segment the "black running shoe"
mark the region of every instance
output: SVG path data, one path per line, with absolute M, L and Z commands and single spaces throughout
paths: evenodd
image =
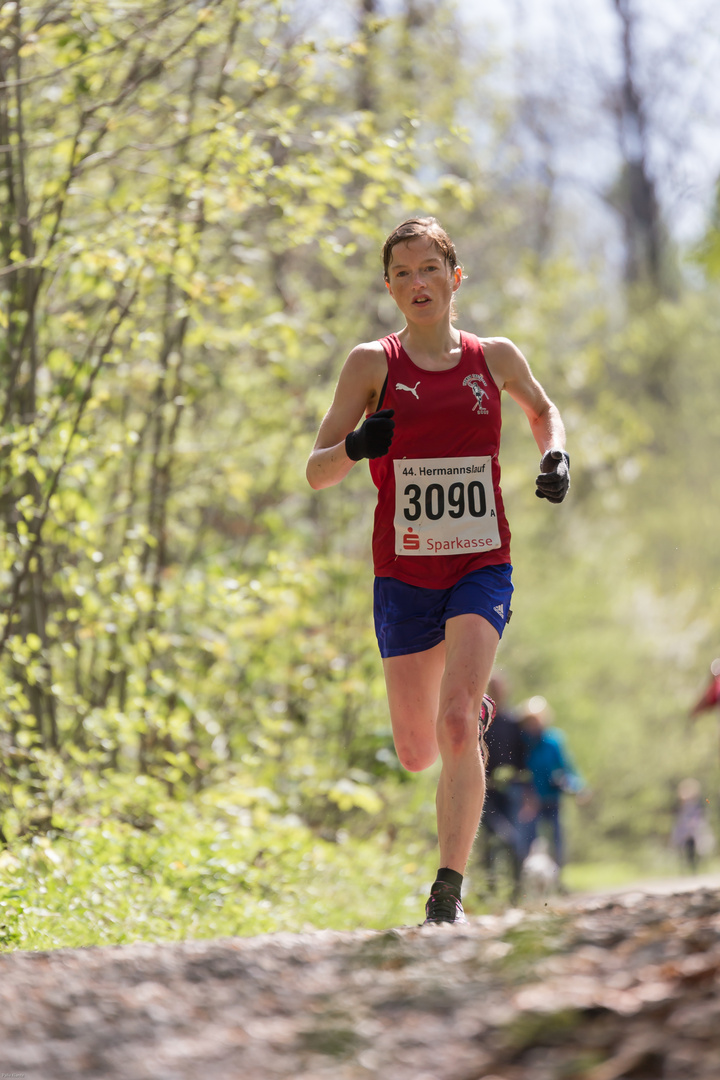
M 488 695 L 484 693 L 482 701 L 479 719 L 479 738 L 481 751 L 485 765 L 487 764 L 489 753 L 485 740 L 485 736 L 495 717 L 497 709 L 495 701 Z
M 424 925 L 443 923 L 468 923 L 460 900 L 445 882 L 437 881 L 432 886 L 430 897 L 427 902 L 425 910 L 426 914 Z

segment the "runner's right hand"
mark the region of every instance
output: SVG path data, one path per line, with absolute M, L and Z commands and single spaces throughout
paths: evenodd
M 359 428 L 345 437 L 345 449 L 349 458 L 354 461 L 358 461 L 363 458 L 376 458 L 385 455 L 388 451 L 392 442 L 394 427 L 394 409 L 383 409 L 367 417 Z
M 536 497 L 545 498 L 552 503 L 561 503 L 565 497 L 570 486 L 570 462 L 569 455 L 563 450 L 549 450 L 544 453 L 540 465 L 540 474 L 536 479 Z

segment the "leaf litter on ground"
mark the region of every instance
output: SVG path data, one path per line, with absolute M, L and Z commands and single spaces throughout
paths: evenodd
M 466 926 L 408 927 L 378 931 L 279 933 L 256 937 L 4 954 L 0 956 L 0 1070 L 34 1080 L 101 1077 L 111 1080 L 232 1080 L 360 1080 L 367 1077 L 419 1080 L 718 1080 L 720 1056 L 720 889 L 702 888 L 664 896 L 639 892 L 595 898 L 565 898 L 539 910 L 512 909 L 500 915 L 471 917 Z

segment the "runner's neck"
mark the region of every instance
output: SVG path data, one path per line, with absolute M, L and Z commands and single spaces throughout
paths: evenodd
M 451 325 L 441 327 L 416 327 L 407 325 L 398 335 L 402 347 L 416 366 L 428 370 L 446 370 L 457 366 L 460 361 L 462 349 L 460 331 Z

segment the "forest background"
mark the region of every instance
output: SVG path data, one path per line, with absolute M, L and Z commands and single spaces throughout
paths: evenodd
M 523 4 L 507 5 L 501 34 L 482 4 L 468 23 L 450 0 L 357 0 L 344 6 L 268 0 L 0 3 L 0 575 L 0 948 L 27 948 L 328 926 L 379 926 L 417 921 L 435 867 L 434 774 L 408 777 L 396 765 L 371 617 L 369 539 L 374 490 L 362 464 L 339 488 L 314 494 L 303 479 L 305 462 L 343 359 L 353 345 L 399 328 L 383 286 L 378 249 L 392 226 L 413 212 L 435 213 L 454 237 L 466 270 L 458 323 L 482 335 L 507 335 L 519 344 L 566 419 L 574 478 L 570 498 L 558 508 L 534 498 L 537 452 L 523 416 L 511 403 L 504 415 L 503 487 L 514 535 L 515 616 L 498 655 L 514 700 L 538 693 L 546 697 L 593 795 L 585 807 L 568 806 L 571 881 L 609 882 L 614 874 L 666 870 L 677 783 L 690 774 L 700 780 L 714 825 L 720 814 L 718 731 L 713 715 L 687 720 L 720 650 L 720 364 L 720 200 L 712 196 L 720 103 L 711 96 L 720 29 L 714 4 L 687 4 L 680 29 L 660 4 L 604 0 L 602 49 L 589 4 L 547 6 L 544 40 L 523 34 Z

